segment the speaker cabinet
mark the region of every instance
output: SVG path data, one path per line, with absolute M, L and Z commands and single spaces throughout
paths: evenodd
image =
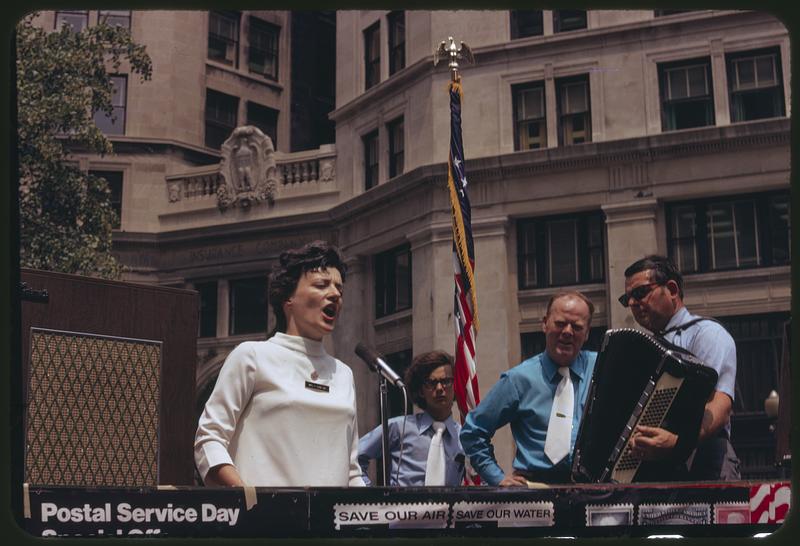
M 23 269 L 21 277 L 30 290 L 48 293 L 37 302 L 22 300 L 22 349 L 24 400 L 24 481 L 33 485 L 97 486 L 120 486 L 193 485 L 194 395 L 198 298 L 194 291 L 135 284 Z

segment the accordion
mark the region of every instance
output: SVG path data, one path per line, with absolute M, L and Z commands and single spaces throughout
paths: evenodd
M 695 447 L 706 403 L 714 389 L 718 376 L 714 369 L 706 366 L 689 352 L 664 340 L 634 329 L 615 329 L 606 332 L 594 370 L 575 447 L 571 472 L 574 482 L 605 482 L 628 483 L 636 481 L 667 481 L 674 478 L 673 473 L 688 457 Z M 667 461 L 644 461 L 631 455 L 629 441 L 637 424 L 663 428 L 678 435 L 678 442 Z

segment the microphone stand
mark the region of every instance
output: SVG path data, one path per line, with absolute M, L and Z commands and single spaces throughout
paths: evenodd
M 383 486 L 390 486 L 391 456 L 389 449 L 389 440 L 388 417 L 389 409 L 387 381 L 381 373 L 378 372 L 380 396 L 380 414 L 382 425 L 382 453 L 383 475 Z

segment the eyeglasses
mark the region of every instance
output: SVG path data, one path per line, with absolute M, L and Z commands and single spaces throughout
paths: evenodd
M 442 387 L 446 389 L 452 387 L 454 383 L 454 377 L 446 377 L 439 379 L 427 379 L 422 382 L 424 386 L 430 389 L 436 389 L 437 384 L 441 383 Z
M 629 307 L 629 299 L 632 298 L 637 301 L 641 301 L 643 299 L 657 286 L 661 286 L 663 284 L 655 281 L 647 284 L 641 285 L 636 287 L 631 290 L 630 294 L 625 293 L 618 298 L 618 300 L 623 307 Z

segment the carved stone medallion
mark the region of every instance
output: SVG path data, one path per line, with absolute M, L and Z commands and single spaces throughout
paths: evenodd
M 220 167 L 222 182 L 217 189 L 218 208 L 223 211 L 231 207 L 238 207 L 245 210 L 254 204 L 265 202 L 273 204 L 278 182 L 278 173 L 274 157 L 274 149 L 271 139 L 255 126 L 243 126 L 236 128 L 222 146 L 223 158 Z

